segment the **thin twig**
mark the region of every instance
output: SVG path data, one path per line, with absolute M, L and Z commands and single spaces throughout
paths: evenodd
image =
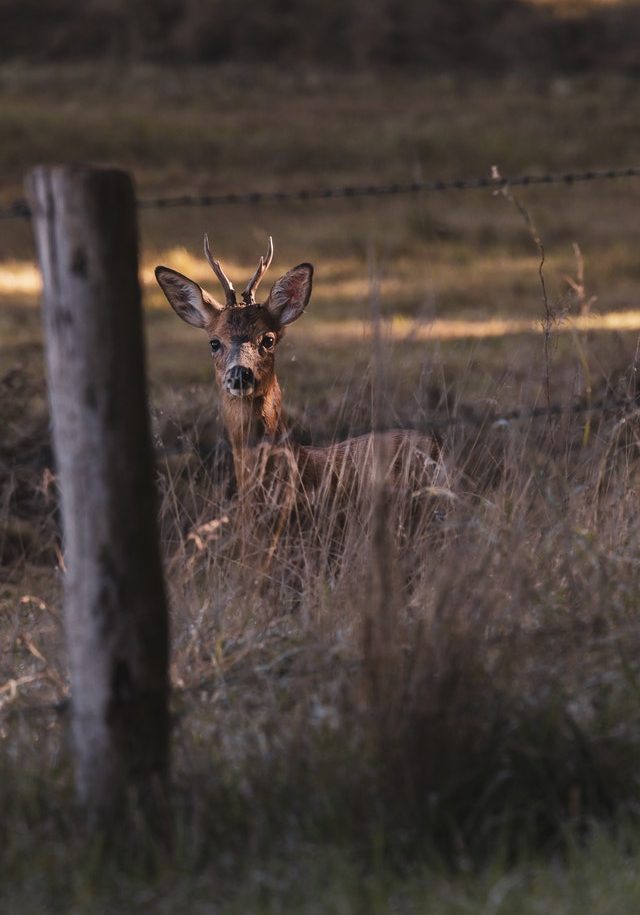
M 538 271 L 544 308 L 544 318 L 541 323 L 543 331 L 543 346 L 545 387 L 547 407 L 551 409 L 550 376 L 550 345 L 552 328 L 556 321 L 556 316 L 549 302 L 544 274 L 545 258 L 545 247 L 531 215 L 525 206 L 512 192 L 508 183 L 500 174 L 498 167 L 494 165 L 491 170 L 491 177 L 500 185 L 496 193 L 501 193 L 517 210 L 523 219 L 540 257 Z

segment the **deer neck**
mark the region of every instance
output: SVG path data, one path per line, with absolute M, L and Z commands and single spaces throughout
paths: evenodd
M 286 427 L 282 414 L 282 394 L 277 380 L 275 376 L 265 393 L 249 400 L 224 396 L 222 400 L 222 417 L 231 445 L 237 484 L 241 490 L 247 482 L 253 470 L 255 452 L 260 443 L 279 440 L 286 436 Z

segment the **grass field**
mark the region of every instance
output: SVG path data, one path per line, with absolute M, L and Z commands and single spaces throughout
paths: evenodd
M 149 879 L 140 860 L 105 874 L 75 834 L 66 733 L 67 676 L 61 628 L 61 554 L 43 375 L 38 281 L 28 223 L 0 220 L 0 907 L 8 911 L 195 911 L 594 913 L 637 911 L 639 670 L 637 342 L 640 325 L 640 270 L 636 243 L 640 180 L 518 191 L 543 243 L 551 338 L 545 358 L 539 252 L 521 212 L 507 196 L 484 191 L 350 201 L 140 212 L 141 253 L 154 433 L 158 447 L 163 549 L 172 604 L 177 855 Z M 44 69 L 0 68 L 0 207 L 20 196 L 24 172 L 36 162 L 78 160 L 121 165 L 134 173 L 140 196 L 485 175 L 496 164 L 503 174 L 636 165 L 640 162 L 639 83 L 612 79 L 482 82 L 467 79 L 341 78 L 310 72 L 301 80 L 282 74 L 234 70 Z M 205 339 L 177 320 L 152 280 L 152 267 L 163 262 L 209 284 L 200 244 L 205 230 L 236 284 L 251 273 L 270 233 L 277 249 L 270 277 L 305 259 L 316 264 L 316 288 L 306 316 L 288 332 L 277 359 L 288 415 L 298 437 L 320 443 L 371 427 L 373 410 L 385 426 L 441 427 L 453 471 L 450 503 L 441 526 L 425 521 L 409 542 L 398 527 L 410 493 L 393 493 L 383 537 L 375 511 L 348 518 L 339 559 L 331 556 L 331 517 L 321 512 L 314 532 L 289 530 L 266 577 L 256 571 L 265 548 L 262 531 L 237 528 Z M 552 419 L 493 421 L 502 411 L 544 406 L 547 371 L 552 402 L 582 410 Z M 577 278 L 576 242 L 583 255 L 588 316 L 565 277 Z M 626 400 L 628 409 L 602 414 L 587 409 L 604 400 Z M 373 360 L 372 317 L 380 314 L 382 344 Z M 390 556 L 393 575 L 379 574 Z

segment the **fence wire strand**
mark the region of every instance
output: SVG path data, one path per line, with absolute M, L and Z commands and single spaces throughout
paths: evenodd
M 480 430 L 505 429 L 518 423 L 583 415 L 600 416 L 617 414 L 620 420 L 625 422 L 640 415 L 640 399 L 640 395 L 598 401 L 592 404 L 580 403 L 567 404 L 553 403 L 549 406 L 516 408 L 503 412 L 488 411 L 477 413 L 464 408 L 450 415 L 432 415 L 421 425 L 413 427 L 416 431 L 430 431 L 443 433 L 450 429 L 473 428 Z M 193 440 L 187 435 L 184 440 L 174 445 L 164 445 L 157 441 L 154 450 L 157 458 L 168 458 L 192 454 L 204 460 L 230 453 L 230 447 L 222 437 L 213 441 Z M 13 470 L 20 469 L 40 470 L 53 465 L 50 447 L 46 445 L 22 459 L 4 454 L 0 451 L 0 462 Z M 370 430 L 354 430 L 354 434 L 363 433 Z
M 545 185 L 572 185 L 586 182 L 640 177 L 640 166 L 620 169 L 613 168 L 530 175 L 502 176 L 494 171 L 491 175 L 464 179 L 441 180 L 437 179 L 419 182 L 372 185 L 345 185 L 321 188 L 305 188 L 288 191 L 265 191 L 218 194 L 194 194 L 138 198 L 138 208 L 144 210 L 190 207 L 211 207 L 229 205 L 251 205 L 265 203 L 296 202 L 402 195 L 446 191 L 461 191 L 483 189 L 501 190 L 506 188 Z M 544 407 L 517 409 L 500 414 L 471 415 L 461 414 L 432 418 L 429 423 L 430 428 L 445 429 L 457 426 L 498 427 L 512 423 L 571 414 L 635 413 L 639 406 L 638 399 L 624 398 L 587 405 L 581 404 L 550 404 Z M 20 199 L 0 210 L 0 219 L 31 219 L 31 211 L 26 199 Z M 158 448 L 160 454 L 182 453 L 194 448 L 181 446 L 177 449 Z
M 489 176 L 444 180 L 436 179 L 418 182 L 357 185 L 344 185 L 320 188 L 304 188 L 287 191 L 262 191 L 213 194 L 187 194 L 176 196 L 143 197 L 136 201 L 140 210 L 155 210 L 194 207 L 206 207 L 261 204 L 266 203 L 301 202 L 417 194 L 444 191 L 462 191 L 493 188 L 520 187 L 562 184 L 568 186 L 586 182 L 640 177 L 640 167 L 630 167 L 622 169 L 609 168 L 535 175 L 523 175 L 495 177 Z M 32 215 L 26 199 L 19 199 L 0 210 L 0 219 L 29 219 Z

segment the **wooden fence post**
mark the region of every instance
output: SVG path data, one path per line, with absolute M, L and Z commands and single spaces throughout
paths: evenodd
M 155 817 L 164 806 L 169 757 L 167 610 L 157 535 L 156 502 L 146 392 L 134 190 L 129 176 L 121 171 L 57 166 L 36 168 L 28 175 L 27 184 L 44 287 L 43 303 L 46 358 L 57 472 L 61 494 L 65 561 L 65 622 L 71 672 L 73 737 L 78 795 L 92 824 L 103 826 L 116 821 L 132 802 Z

